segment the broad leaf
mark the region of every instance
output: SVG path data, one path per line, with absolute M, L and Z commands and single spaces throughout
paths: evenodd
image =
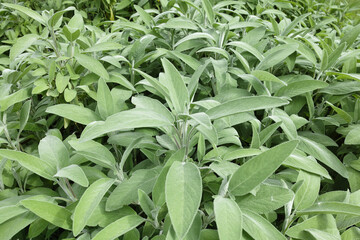
M 244 195 L 252 190 L 276 171 L 276 170 L 282 163 L 293 151 L 296 147 L 299 142 L 295 140 L 281 144 L 270 149 L 264 152 L 249 160 L 240 167 L 231 177 L 229 183 L 229 191 L 233 194 L 237 196 Z
M 199 170 L 193 163 L 188 163 L 175 161 L 170 168 L 166 178 L 165 191 L 166 202 L 172 224 L 178 238 L 182 239 L 186 235 L 190 228 L 200 205 L 202 194 L 202 182 Z

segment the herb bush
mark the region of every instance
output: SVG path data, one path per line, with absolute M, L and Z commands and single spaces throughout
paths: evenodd
M 359 59 L 359 1 L 266 1 L 168 0 L 152 1 L 49 1 L 25 1 L 15 4 L 11 1 L 2 2 L 0 13 L 1 24 L 0 69 L 0 239 L 88 239 L 101 240 L 114 239 L 133 240 L 142 239 L 165 240 L 240 240 L 325 239 L 352 240 L 360 238 L 360 88 Z

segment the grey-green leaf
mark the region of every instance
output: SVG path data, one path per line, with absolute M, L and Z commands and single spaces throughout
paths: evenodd
M 281 98 L 265 96 L 253 96 L 249 97 L 244 97 L 226 102 L 210 109 L 205 112 L 212 120 L 232 115 L 239 113 L 252 111 L 271 108 L 282 106 L 288 104 L 287 100 Z
M 81 65 L 85 68 L 101 77 L 102 78 L 106 80 L 110 79 L 109 78 L 109 75 L 105 68 L 104 67 L 99 61 L 92 57 L 82 54 L 76 54 L 75 57 L 76 59 L 79 63 Z
M 46 109 L 46 112 L 49 113 L 55 114 L 62 117 L 66 118 L 70 120 L 81 124 L 86 125 L 94 121 L 98 121 L 102 119 L 93 111 L 88 108 L 83 107 L 71 104 L 59 104 L 57 105 L 51 106 Z
M 230 179 L 229 184 L 229 191 L 233 194 L 237 196 L 244 195 L 252 190 L 271 175 L 293 151 L 296 147 L 299 141 L 294 140 L 276 146 L 264 152 L 249 160 L 245 163 L 234 173 Z
M 72 164 L 59 170 L 54 176 L 55 177 L 60 177 L 69 179 L 74 182 L 84 187 L 88 187 L 89 183 L 89 182 L 86 176 L 81 167 L 77 166 L 79 165 Z
M 165 196 L 170 218 L 174 229 L 178 238 L 182 239 L 186 235 L 190 228 L 200 205 L 202 194 L 202 182 L 199 169 L 193 163 L 179 162 L 175 161 L 170 168 L 166 178 L 165 189 Z
M 86 190 L 81 197 L 74 211 L 73 218 L 73 225 L 72 227 L 74 236 L 78 235 L 86 225 L 88 220 L 96 207 L 98 205 L 105 194 L 114 182 L 114 180 L 107 178 L 103 178 L 98 180 L 92 184 Z
M 57 226 L 67 230 L 71 230 L 71 217 L 72 213 L 70 211 L 63 207 L 56 205 L 58 204 L 51 203 L 47 201 L 41 201 L 33 199 L 25 199 L 20 202 L 24 207 L 28 209 L 32 212 L 37 215 L 41 218 Z
M 221 196 L 217 196 L 214 201 L 214 210 L 217 227 L 220 240 L 237 240 L 242 239 L 242 213 L 239 207 L 235 201 L 231 199 L 225 198 Z
M 145 221 L 146 220 L 141 217 L 136 215 L 130 215 L 121 218 L 114 222 L 110 224 L 96 234 L 92 240 L 112 240 L 117 238 L 121 236 L 127 232 L 133 229 Z

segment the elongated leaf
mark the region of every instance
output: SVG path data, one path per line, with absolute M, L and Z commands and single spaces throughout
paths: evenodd
M 77 236 L 86 225 L 88 220 L 96 207 L 98 205 L 105 194 L 114 182 L 114 179 L 104 178 L 98 180 L 92 184 L 86 190 L 81 197 L 74 211 L 73 220 L 73 225 L 72 227 L 74 236 Z
M 64 229 L 71 230 L 71 218 L 72 213 L 68 210 L 55 204 L 46 201 L 42 201 L 31 199 L 25 199 L 20 202 L 23 206 L 41 218 L 55 225 Z
M 239 113 L 252 111 L 264 109 L 272 108 L 288 104 L 288 101 L 281 98 L 272 97 L 264 96 L 253 96 L 249 97 L 244 97 L 226 102 L 222 104 L 212 108 L 206 111 L 206 114 L 209 115 L 210 119 L 216 119 L 232 115 Z
M 166 78 L 166 82 L 163 83 L 167 88 L 169 92 L 171 101 L 174 107 L 176 112 L 180 113 L 184 113 L 185 107 L 186 105 L 189 101 L 189 96 L 188 91 L 182 78 L 180 74 L 176 69 L 166 58 L 162 59 L 162 63 L 165 71 Z
M 6 110 L 10 107 L 16 103 L 23 101 L 30 97 L 30 89 L 28 88 L 24 89 L 21 89 L 18 91 L 14 93 L 3 98 L 0 97 L 0 111 L 2 112 Z
M 2 5 L 6 6 L 6 7 L 14 9 L 25 14 L 31 18 L 32 18 L 40 23 L 44 25 L 46 25 L 46 24 L 42 16 L 38 13 L 33 10 L 17 4 L 6 3 L 2 3 Z
M 271 239 L 282 240 L 286 240 L 285 236 L 278 231 L 270 222 L 261 216 L 251 211 L 247 210 L 243 210 L 243 229 L 254 239 Z
M 210 25 L 213 25 L 215 16 L 212 6 L 211 2 L 208 0 L 202 0 L 202 5 L 205 11 L 207 19 L 209 20 Z
M 284 60 L 290 55 L 297 50 L 298 46 L 297 44 L 283 44 L 285 45 L 280 45 L 271 49 L 265 54 L 265 58 L 261 60 L 260 64 L 257 67 L 258 70 L 266 70 L 274 66 Z
M 133 229 L 145 221 L 146 220 L 136 215 L 130 215 L 119 219 L 116 221 L 110 224 L 94 236 L 93 240 L 112 240 L 121 236 L 127 232 Z
M 115 188 L 108 198 L 106 205 L 106 211 L 112 211 L 121 208 L 122 206 L 130 204 L 138 199 L 138 189 L 143 190 L 148 195 L 152 190 L 156 180 L 159 174 L 159 169 L 155 168 L 156 169 L 142 169 L 135 171 L 129 179 L 125 180 Z
M 237 47 L 249 52 L 253 55 L 260 61 L 262 61 L 264 58 L 264 56 L 254 47 L 247 43 L 238 41 L 236 41 L 228 43 L 228 45 Z
M 87 158 L 97 164 L 104 167 L 112 169 L 115 169 L 115 159 L 111 152 L 103 145 L 97 142 L 93 141 L 79 142 L 80 141 L 71 140 L 73 141 L 69 141 L 69 144 L 81 155 Z
M 317 215 L 302 222 L 297 224 L 286 231 L 286 235 L 297 239 L 306 238 L 307 236 L 306 232 L 304 232 L 304 230 L 313 228 L 314 229 L 322 230 L 332 234 L 334 234 L 338 233 L 338 232 L 335 219 L 332 215 L 328 214 L 320 214 L 322 215 Z
M 334 154 L 324 146 L 307 138 L 303 137 L 299 137 L 300 141 L 299 148 L 300 149 L 309 154 L 323 163 L 338 173 L 342 176 L 346 178 L 348 177 L 348 175 L 345 167 L 337 157 L 335 154 Z
M 328 86 L 328 84 L 324 82 L 315 80 L 304 80 L 302 81 L 298 81 L 290 83 L 288 85 L 281 88 L 276 92 L 276 96 L 284 96 L 293 97 L 304 93 L 313 91 L 317 89 L 324 88 Z
M 194 22 L 187 18 L 183 17 L 178 17 L 176 18 L 171 18 L 165 23 L 164 27 L 166 28 L 183 29 L 188 29 L 197 30 L 198 28 L 196 24 Z
M 310 15 L 310 13 L 305 13 L 307 14 L 304 14 L 294 19 L 294 21 L 293 21 L 285 28 L 281 34 L 281 36 L 287 36 L 294 28 L 297 24 Z
M 349 131 L 349 132 L 346 136 L 345 140 L 345 144 L 357 145 L 360 144 L 360 127 L 358 126 L 356 127 Z
M 183 148 L 174 153 L 166 162 L 160 173 L 159 177 L 157 179 L 152 192 L 152 197 L 155 204 L 160 207 L 165 203 L 165 183 L 167 174 L 171 166 L 174 161 L 182 162 L 184 160 L 185 154 L 185 149 Z
M 360 216 L 360 206 L 355 205 L 341 202 L 319 202 L 317 203 L 316 203 L 312 206 L 306 209 L 297 212 L 298 217 L 299 216 L 303 215 L 318 214 L 346 214 L 351 215 Z
M 75 105 L 69 104 L 59 104 L 57 105 L 51 106 L 46 109 L 46 112 L 49 113 L 55 114 L 81 124 L 86 125 L 94 121 L 102 120 L 101 119 L 96 113 L 91 110 L 90 109 Z
M 251 159 L 245 163 L 234 173 L 230 179 L 229 184 L 229 191 L 233 194 L 237 196 L 246 195 L 244 194 L 248 193 L 267 178 L 271 175 L 292 152 L 296 147 L 299 142 L 295 140 L 281 144 L 266 151 Z
M 113 42 L 100 42 L 102 43 L 98 43 L 86 49 L 85 48 L 85 52 L 90 52 L 107 51 L 116 50 L 120 50 L 124 47 L 121 44 Z
M 13 236 L 26 227 L 37 219 L 36 215 L 30 212 L 28 212 L 17 216 L 1 224 L 0 225 L 0 233 L 1 231 L 0 239 L 3 240 L 8 240 L 12 239 Z
M 76 59 L 79 63 L 81 65 L 85 68 L 101 77 L 102 78 L 106 80 L 110 79 L 109 78 L 109 74 L 108 73 L 102 64 L 97 60 L 96 59 L 83 54 L 76 54 L 75 57 Z
M 296 194 L 294 200 L 294 206 L 296 210 L 301 210 L 309 207 L 314 203 L 318 196 L 320 188 L 320 177 L 312 174 L 301 171 L 300 172 L 298 176 L 297 181 L 298 182 L 302 181 L 302 182 L 301 186 L 297 189 Z
M 26 50 L 39 38 L 37 35 L 33 34 L 29 34 L 17 39 L 15 44 L 11 47 L 9 56 L 11 60 L 13 60 L 22 53 Z
M 215 40 L 212 35 L 211 35 L 207 33 L 204 33 L 199 32 L 195 33 L 188 35 L 182 39 L 177 42 L 177 43 L 173 46 L 176 47 L 181 44 L 185 42 L 193 39 L 197 39 L 202 38 L 210 40 L 215 42 Z
M 71 165 L 66 167 L 59 170 L 54 176 L 55 177 L 61 177 L 69 179 L 78 184 L 84 187 L 88 187 L 89 183 L 89 182 L 85 174 L 81 168 L 77 165 L 73 164 Z
M 97 105 L 100 115 L 103 119 L 107 119 L 106 118 L 114 113 L 114 104 L 112 96 L 110 90 L 107 85 L 105 81 L 103 79 L 99 79 L 98 85 L 97 98 Z
M 41 159 L 32 155 L 22 152 L 11 150 L 4 149 L 0 149 L 0 156 L 12 160 L 17 161 L 20 165 L 40 176 L 50 180 L 56 180 L 52 177 L 56 172 L 56 165 L 52 165 L 46 161 L 44 161 Z
M 11 206 L 6 206 L 0 207 L 0 224 L 1 224 L 6 221 L 10 219 L 26 212 L 27 212 L 27 209 L 23 208 L 24 207 L 13 205 L 9 205 Z
M 38 148 L 40 157 L 43 161 L 50 163 L 58 168 L 62 168 L 62 167 L 67 165 L 69 161 L 69 154 L 68 150 L 63 143 L 59 138 L 51 135 L 48 135 L 40 141 Z
M 216 222 L 220 240 L 237 240 L 242 239 L 242 213 L 239 207 L 236 202 L 230 199 L 219 196 L 214 199 L 214 210 Z
M 265 81 L 275 82 L 279 83 L 283 85 L 287 85 L 287 84 L 272 74 L 268 72 L 259 70 L 255 70 L 250 73 L 260 80 Z
M 245 208 L 253 211 L 259 214 L 265 214 L 275 210 L 283 206 L 294 198 L 294 193 L 289 189 L 273 185 L 265 184 L 260 184 L 260 189 L 257 191 L 256 195 L 248 194 L 242 197 L 237 197 L 236 200 L 241 209 Z
M 87 126 L 82 133 L 81 140 L 84 141 L 90 140 L 97 137 L 109 132 L 121 130 L 126 130 L 134 128 L 153 127 L 161 127 L 170 126 L 173 124 L 164 116 L 159 115 L 158 113 L 148 109 L 135 109 L 137 108 L 117 113 L 107 118 L 105 122 L 96 122 Z
M 174 229 L 178 238 L 182 239 L 188 233 L 199 207 L 202 195 L 202 182 L 199 169 L 192 163 L 179 162 L 175 161 L 170 168 L 166 178 L 165 191 L 166 203 L 169 211 L 169 215 Z

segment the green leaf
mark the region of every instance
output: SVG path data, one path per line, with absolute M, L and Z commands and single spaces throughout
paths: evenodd
M 32 18 L 38 22 L 44 25 L 46 25 L 46 22 L 45 22 L 43 17 L 38 13 L 34 11 L 33 10 L 20 5 L 8 3 L 2 3 L 2 5 L 6 6 L 6 7 L 14 9 L 22 13 L 23 13 L 31 18 Z
M 244 163 L 231 177 L 229 183 L 229 191 L 233 194 L 237 196 L 244 195 L 252 190 L 276 171 L 276 170 L 282 163 L 293 151 L 296 147 L 299 142 L 295 140 L 293 141 L 287 142 L 274 147 L 260 154 Z
M 61 140 L 57 137 L 50 135 L 47 136 L 41 140 L 38 146 L 39 153 L 41 160 L 50 163 L 52 165 L 57 167 L 57 169 L 67 165 L 69 161 L 69 153 L 67 149 Z
M 84 187 L 88 187 L 89 183 L 89 182 L 85 174 L 81 168 L 77 165 L 73 164 L 59 170 L 54 176 L 55 177 L 61 177 L 69 179 L 74 182 Z
M 283 96 L 292 97 L 303 94 L 307 92 L 311 92 L 317 89 L 328 87 L 328 84 L 324 82 L 316 80 L 301 80 L 303 81 L 298 81 L 289 83 L 288 85 L 281 88 L 277 91 L 275 95 L 278 96 Z
M 97 164 L 104 167 L 112 169 L 115 169 L 116 162 L 114 157 L 112 153 L 103 145 L 97 142 L 91 140 L 89 141 L 84 142 L 80 142 L 77 140 L 72 140 L 68 142 L 77 152 L 79 154 L 85 157 L 96 164 Z
M 262 61 L 264 58 L 264 56 L 254 47 L 247 43 L 238 41 L 234 41 L 229 43 L 226 45 L 234 46 L 242 49 L 249 52 L 250 53 L 254 56 L 260 61 Z M 236 53 L 235 50 L 234 53 Z
M 57 91 L 60 93 L 62 93 L 68 85 L 70 78 L 70 76 L 64 76 L 60 73 L 59 72 L 56 76 L 56 81 L 55 79 L 56 87 Z
M 287 84 L 272 74 L 268 72 L 260 70 L 255 70 L 250 73 L 260 80 L 264 81 L 275 82 L 279 83 L 283 85 L 287 85 Z
M 114 222 L 110 224 L 95 235 L 92 239 L 93 240 L 112 240 L 117 238 L 121 236 L 127 232 L 135 228 L 139 225 L 145 221 L 146 220 L 140 217 L 141 216 L 134 215 L 130 215 L 121 218 Z
M 215 18 L 215 14 L 213 10 L 211 2 L 208 0 L 201 0 L 202 5 L 205 11 L 206 15 L 211 26 L 214 24 Z
M 230 199 L 219 196 L 217 196 L 214 201 L 214 208 L 215 218 L 219 235 L 220 240 L 237 240 L 242 239 L 242 213 L 239 207 L 236 202 Z
M 83 67 L 96 74 L 102 78 L 106 80 L 109 80 L 109 75 L 105 68 L 104 67 L 99 61 L 92 57 L 82 54 L 76 54 L 75 57 L 79 64 L 83 66 Z
M 334 234 L 338 233 L 338 229 L 337 228 L 335 219 L 332 215 L 328 214 L 320 214 L 322 215 L 317 215 L 302 222 L 298 223 L 286 231 L 286 235 L 296 239 L 306 239 L 308 236 L 304 230 L 311 229 L 316 229 L 328 232 L 329 233 Z
M 308 13 L 301 15 L 297 17 L 285 28 L 281 34 L 281 36 L 285 36 L 289 35 L 290 32 L 295 28 L 297 24 L 310 15 L 311 15 L 311 13 Z
M 335 154 L 334 154 L 324 146 L 307 138 L 299 136 L 299 140 L 301 140 L 298 148 L 307 153 L 320 161 L 338 173 L 345 178 L 349 177 L 348 176 L 347 171 L 345 167 L 337 157 Z
M 286 59 L 287 57 L 297 50 L 298 46 L 297 44 L 283 44 L 285 45 L 280 45 L 273 48 L 266 52 L 264 56 L 266 56 L 262 59 L 260 63 L 256 68 L 258 70 L 266 70 L 272 67 Z
M 112 96 L 108 87 L 106 83 L 103 79 L 99 79 L 98 83 L 97 98 L 97 105 L 100 115 L 103 119 L 107 119 L 106 118 L 114 113 L 114 105 Z
M 65 89 L 64 94 L 64 98 L 66 102 L 70 102 L 76 97 L 77 93 L 77 91 L 73 89 Z
M 163 57 L 162 62 L 165 71 L 166 81 L 161 83 L 168 89 L 170 96 L 170 98 L 176 112 L 179 113 L 184 113 L 186 104 L 189 103 L 189 94 L 181 75 L 180 74 L 171 62 L 164 58 Z
M 239 113 L 252 111 L 264 109 L 272 108 L 288 104 L 288 101 L 281 98 L 272 97 L 264 96 L 253 96 L 249 97 L 244 97 L 226 102 L 210 109 L 205 112 L 212 120 L 232 115 Z
M 297 181 L 298 182 L 302 182 L 302 183 L 298 189 L 297 189 L 294 200 L 294 206 L 295 210 L 301 210 L 309 207 L 314 203 L 318 196 L 320 188 L 320 178 L 319 176 L 308 173 L 301 171 L 300 172 L 298 176 Z
M 0 225 L 0 230 L 1 234 L 0 239 L 3 240 L 8 240 L 12 239 L 12 237 L 26 227 L 37 219 L 37 216 L 30 212 L 29 212 L 22 214 L 15 217 L 1 224 Z
M 335 106 L 331 103 L 327 101 L 326 102 L 327 104 L 331 106 L 332 110 L 333 108 L 335 112 L 339 114 L 339 116 L 340 116 L 348 123 L 352 122 L 352 118 L 350 114 L 349 114 L 340 108 L 339 108 Z
M 312 206 L 303 210 L 297 212 L 298 217 L 299 216 L 303 215 L 320 214 L 345 214 L 357 216 L 360 216 L 360 206 L 355 205 L 341 202 L 319 202 L 317 203 L 316 203 Z
M 21 89 L 18 91 L 12 94 L 2 98 L 0 96 L 0 110 L 1 112 L 5 111 L 10 107 L 15 104 L 23 101 L 30 97 L 30 89 L 28 88 L 24 88 L 26 89 Z
M 165 203 L 165 183 L 167 174 L 170 168 L 174 161 L 182 162 L 185 158 L 185 149 L 183 148 L 177 151 L 173 154 L 171 156 L 166 162 L 161 171 L 159 176 L 156 181 L 154 187 L 153 186 L 152 197 L 153 199 L 155 204 L 160 207 Z
M 153 218 L 151 211 L 155 209 L 155 205 L 154 204 L 150 198 L 143 190 L 139 189 L 138 190 L 138 195 L 139 203 L 142 209 L 145 213 L 150 219 L 154 219 Z
M 337 236 L 337 237 L 326 232 L 318 230 L 319 229 L 306 229 L 308 230 L 304 230 L 310 235 L 317 240 L 339 240 L 339 236 Z
M 140 169 L 134 172 L 130 178 L 125 180 L 118 185 L 110 195 L 106 203 L 106 211 L 112 211 L 121 208 L 122 206 L 130 204 L 138 199 L 138 189 L 143 190 L 148 195 L 152 190 L 156 180 L 159 174 L 159 168 L 155 168 L 153 169 Z
M 107 118 L 105 122 L 96 122 L 87 126 L 82 133 L 81 140 L 86 141 L 100 136 L 103 134 L 115 131 L 132 129 L 133 128 L 156 127 L 162 127 L 171 126 L 173 123 L 168 120 L 165 116 L 160 115 L 156 112 L 149 109 L 139 109 L 135 108 L 130 110 L 120 112 L 113 115 Z
M 74 236 L 78 235 L 86 225 L 91 215 L 96 207 L 100 202 L 103 197 L 114 182 L 114 180 L 107 178 L 103 178 L 98 180 L 92 184 L 86 190 L 81 197 L 74 211 L 73 218 L 73 225 L 72 227 Z
M 0 224 L 1 224 L 12 218 L 24 213 L 28 210 L 20 206 L 14 205 L 9 205 L 11 206 L 6 206 L 0 207 Z
M 57 105 L 51 106 L 46 109 L 46 112 L 49 113 L 55 114 L 62 117 L 66 118 L 70 120 L 81 124 L 86 125 L 94 121 L 98 121 L 102 119 L 93 111 L 87 108 L 75 105 L 69 104 L 59 104 Z
M 345 144 L 352 145 L 356 145 L 360 144 L 360 127 L 358 126 L 355 127 L 349 131 L 350 132 L 346 135 L 345 140 Z
M 239 205 L 241 209 L 246 209 L 251 210 L 259 214 L 265 214 L 278 209 L 286 204 L 291 201 L 294 197 L 294 193 L 289 189 L 274 185 L 263 183 L 265 184 L 261 184 L 259 189 L 256 193 L 256 195 L 252 195 L 251 193 L 241 197 L 237 197 L 236 200 L 237 204 Z
M 120 44 L 115 42 L 100 42 L 84 50 L 86 51 L 83 52 L 94 52 L 107 51 L 116 50 L 120 50 L 124 47 Z M 100 76 L 99 73 L 98 75 Z
M 12 61 L 17 57 L 31 46 L 39 37 L 38 35 L 33 34 L 29 34 L 17 39 L 14 45 L 11 47 L 9 56 Z
M 68 210 L 64 208 L 59 206 L 56 204 L 45 201 L 41 201 L 32 199 L 25 199 L 20 202 L 23 206 L 41 218 L 57 226 L 67 230 L 71 230 L 71 226 L 72 222 L 70 216 L 71 218 L 72 213 Z
M 0 149 L 0 155 L 1 157 L 16 161 L 25 168 L 31 171 L 40 176 L 50 180 L 56 180 L 52 177 L 56 172 L 56 166 L 49 163 L 48 162 L 41 159 L 32 155 L 22 152 L 11 150 L 4 149 Z
M 143 9 L 139 6 L 138 5 L 134 5 L 134 7 L 137 13 L 138 13 L 145 24 L 145 26 L 146 24 L 149 28 L 153 22 L 154 22 L 150 14 L 148 13 Z
M 359 240 L 360 236 L 360 229 L 357 227 L 352 227 L 348 229 L 341 235 L 341 239 L 344 240 L 353 240 L 358 238 Z
M 216 41 L 213 36 L 207 33 L 197 32 L 195 33 L 193 33 L 188 35 L 177 42 L 174 46 L 175 47 L 176 47 L 181 44 L 187 41 L 189 41 L 195 39 L 207 39 L 214 42 Z
M 198 28 L 196 24 L 188 18 L 182 17 L 177 17 L 175 18 L 170 18 L 164 25 L 165 28 L 183 29 L 187 29 L 198 30 Z
M 31 100 L 27 100 L 23 105 L 20 112 L 20 117 L 19 122 L 20 120 L 19 127 L 19 131 L 18 135 L 20 136 L 20 134 L 24 129 L 29 118 L 31 107 Z
M 247 210 L 243 209 L 245 210 L 242 210 L 243 214 L 243 229 L 254 239 L 267 239 L 286 240 L 285 236 L 278 231 L 268 220 L 257 214 L 251 211 Z
M 181 162 L 175 161 L 170 168 L 166 178 L 165 189 L 165 196 L 170 218 L 174 229 L 178 238 L 182 239 L 188 232 L 193 222 L 201 202 L 202 192 L 202 182 L 199 169 L 192 163 Z

